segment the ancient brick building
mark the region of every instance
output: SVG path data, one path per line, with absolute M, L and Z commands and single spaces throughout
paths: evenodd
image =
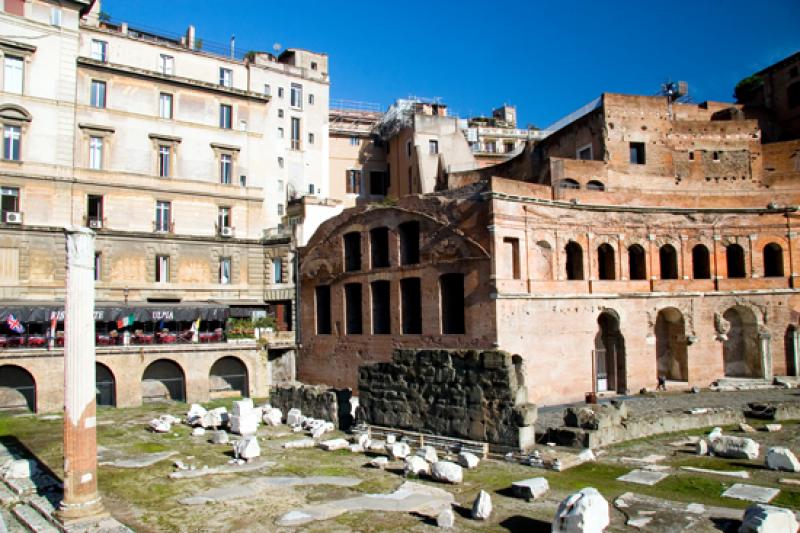
M 790 152 L 762 146 L 758 122 L 744 119 L 739 107 L 718 103 L 678 104 L 664 98 L 604 94 L 508 162 L 484 169 L 440 176 L 441 192 L 404 198 L 396 205 L 376 204 L 352 208 L 323 224 L 300 255 L 302 348 L 298 361 L 298 376 L 304 380 L 355 386 L 359 364 L 390 360 L 392 348 L 497 348 L 522 356 L 530 401 L 544 405 L 582 399 L 586 392 L 624 392 L 655 387 L 658 376 L 666 377 L 670 388 L 705 386 L 717 378 L 770 380 L 774 375 L 798 374 L 798 293 L 795 289 L 800 249 L 796 233 L 799 173 L 788 160 Z

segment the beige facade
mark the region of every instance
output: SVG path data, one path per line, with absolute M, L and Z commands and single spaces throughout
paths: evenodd
M 168 361 L 191 361 L 197 342 L 220 342 L 207 354 L 233 357 L 249 377 L 249 388 L 237 385 L 243 394 L 266 395 L 270 360 L 276 360 L 282 377 L 292 377 L 284 356 L 292 358 L 294 319 L 294 263 L 290 235 L 282 228 L 289 199 L 305 195 L 328 196 L 328 56 L 299 49 L 288 49 L 278 56 L 253 51 L 240 60 L 204 52 L 191 27 L 181 40 L 99 20 L 100 2 L 6 1 L 0 14 L 2 68 L 0 115 L 6 141 L 0 164 L 0 184 L 3 193 L 0 226 L 0 296 L 5 343 L 0 349 L 0 365 L 22 363 L 36 357 L 60 361 L 58 336 L 42 342 L 39 337 L 51 337 L 49 313 L 60 314 L 64 295 L 64 226 L 88 226 L 96 232 L 96 299 L 100 307 L 136 310 L 136 325 L 115 326 L 116 317 L 98 324 L 98 344 L 144 343 L 143 351 L 161 350 Z M 224 317 L 272 313 L 280 331 L 267 336 L 268 358 L 252 341 L 237 344 L 233 353 L 225 347 Z M 122 392 L 142 386 L 142 371 L 123 370 L 118 374 L 120 406 L 142 397 Z M 208 398 L 208 381 L 192 382 L 195 371 L 189 368 L 182 398 Z M 21 338 L 5 323 L 12 310 L 24 321 L 25 334 Z M 189 319 L 183 309 L 222 309 Z M 39 388 L 53 377 L 40 378 L 34 364 L 29 369 Z M 35 408 L 52 409 L 55 403 L 43 400 Z M 141 314 L 152 311 L 153 320 L 141 323 Z M 50 398 L 53 392 L 37 389 L 40 398 Z M 150 343 L 177 343 L 156 350 Z M 210 331 L 191 334 L 189 325 Z M 170 320 L 173 311 L 185 318 Z

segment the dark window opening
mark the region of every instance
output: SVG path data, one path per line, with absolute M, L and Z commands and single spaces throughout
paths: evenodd
M 564 189 L 580 189 L 580 185 L 577 181 L 573 179 L 568 178 L 566 179 L 562 179 L 559 183 L 559 188 Z
M 331 334 L 331 311 L 330 290 L 330 286 L 318 286 L 315 288 L 316 312 L 316 320 L 317 334 L 324 335 Z
M 678 272 L 677 253 L 674 247 L 669 244 L 664 244 L 659 250 L 659 258 L 661 275 L 661 279 L 678 279 Z
M 402 317 L 402 334 L 422 334 L 421 284 L 419 278 L 407 278 L 400 281 Z
M 103 197 L 98 195 L 88 195 L 87 202 L 87 221 L 89 226 L 95 228 L 100 227 L 103 217 Z
M 384 196 L 387 194 L 389 186 L 388 172 L 378 171 L 370 171 L 370 195 L 379 195 Z
M 464 275 L 459 273 L 443 274 L 440 278 L 442 328 L 442 334 L 465 334 L 464 283 Z
M 645 252 L 642 246 L 635 244 L 628 247 L 629 275 L 631 280 L 646 280 L 646 269 Z
M 764 271 L 765 277 L 784 277 L 783 256 L 782 247 L 776 243 L 770 243 L 765 246 L 763 251 Z
M 699 244 L 692 248 L 692 259 L 693 279 L 711 279 L 710 270 L 709 250 L 705 245 Z
M 588 190 L 599 191 L 604 191 L 605 187 L 603 183 L 597 180 L 590 180 L 586 185 L 586 189 Z
M 519 242 L 518 238 L 505 237 L 503 240 L 503 245 L 506 250 L 503 256 L 505 260 L 509 261 L 511 267 L 510 272 L 512 279 L 520 279 L 521 277 L 520 261 Z
M 362 334 L 362 286 L 358 283 L 345 284 L 345 306 L 346 318 L 346 333 L 350 335 L 358 335 Z
M 370 229 L 370 242 L 371 268 L 383 268 L 389 266 L 389 235 L 388 228 L 385 227 Z
M 645 143 L 641 142 L 630 142 L 630 163 L 635 164 L 642 164 L 642 165 L 646 163 L 645 152 Z
M 597 251 L 598 271 L 598 276 L 600 280 L 615 280 L 615 252 L 613 247 L 606 243 L 599 246 Z
M 390 282 L 385 280 L 371 282 L 372 306 L 372 334 L 391 334 L 391 316 L 390 293 Z
M 583 257 L 582 248 L 577 242 L 572 241 L 567 244 L 565 249 L 566 255 L 566 272 L 568 280 L 584 280 L 583 263 Z
M 792 108 L 800 106 L 800 82 L 795 82 L 787 87 L 787 103 L 788 107 Z
M 746 276 L 745 269 L 745 257 L 743 248 L 737 244 L 731 244 L 726 247 L 726 259 L 728 274 L 728 278 L 743 278 Z
M 420 229 L 419 222 L 415 221 L 409 221 L 399 225 L 398 230 L 400 242 L 400 249 L 401 265 L 417 264 L 420 260 Z
M 345 271 L 357 271 L 361 269 L 361 235 L 357 232 L 351 232 L 343 236 L 344 250 Z

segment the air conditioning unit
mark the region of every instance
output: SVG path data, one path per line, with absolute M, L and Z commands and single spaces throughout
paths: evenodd
M 103 225 L 102 220 L 98 219 L 90 219 L 89 222 L 89 227 L 92 229 L 102 229 Z
M 21 213 L 17 212 L 6 212 L 5 217 L 5 222 L 11 224 L 22 224 L 22 218 Z
M 220 230 L 220 235 L 223 237 L 233 237 L 233 228 L 231 227 L 222 227 Z

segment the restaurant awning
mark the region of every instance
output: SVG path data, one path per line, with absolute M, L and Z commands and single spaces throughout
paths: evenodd
M 95 306 L 94 316 L 96 321 L 111 322 L 133 314 L 135 321 L 140 322 L 181 321 L 186 322 L 200 319 L 206 321 L 225 321 L 230 315 L 230 307 L 216 303 L 202 302 L 188 302 L 177 304 L 126 304 L 122 302 L 98 302 Z M 9 314 L 21 322 L 49 322 L 54 312 L 58 320 L 63 322 L 64 316 L 64 302 L 26 302 L 4 303 L 0 302 L 0 321 L 5 321 Z

